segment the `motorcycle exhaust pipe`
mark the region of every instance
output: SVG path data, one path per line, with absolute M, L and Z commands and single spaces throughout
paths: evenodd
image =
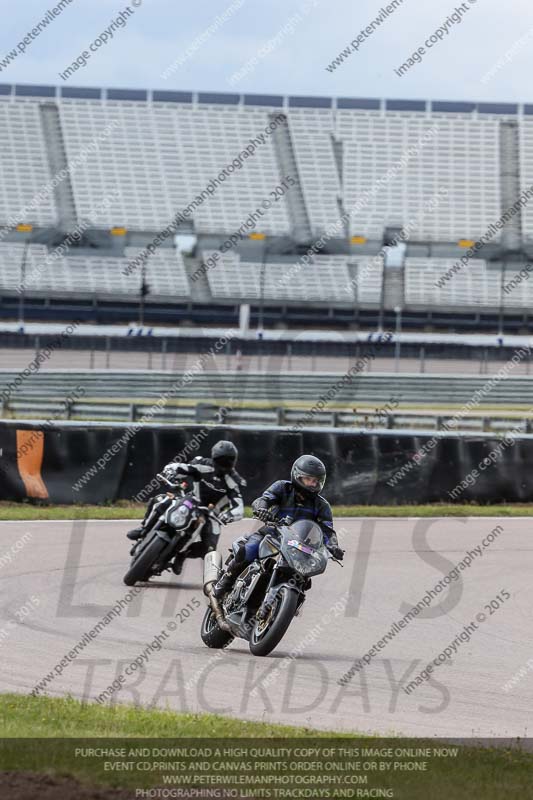
M 222 556 L 218 551 L 214 550 L 207 553 L 204 559 L 203 584 L 203 588 L 204 594 L 208 595 L 212 585 L 218 581 L 222 568 Z
M 222 567 L 222 557 L 220 553 L 216 551 L 211 551 L 204 557 L 204 576 L 203 589 L 204 593 L 208 598 L 210 604 L 214 612 L 218 626 L 223 630 L 231 633 L 231 629 L 226 621 L 220 605 L 212 592 L 213 585 L 218 581 Z

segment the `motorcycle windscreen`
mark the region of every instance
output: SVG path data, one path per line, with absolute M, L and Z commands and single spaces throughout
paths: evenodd
M 292 568 L 300 574 L 309 577 L 320 574 L 327 568 L 327 555 L 324 545 L 322 529 L 314 522 L 309 520 L 299 520 L 289 526 L 282 528 L 282 543 L 281 548 L 283 555 Z

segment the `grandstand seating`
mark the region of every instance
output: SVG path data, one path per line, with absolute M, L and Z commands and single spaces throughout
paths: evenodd
M 0 125 L 2 144 L 0 148 L 0 222 L 7 222 L 13 217 L 17 222 L 30 220 L 40 225 L 51 225 L 55 223 L 57 216 L 52 189 L 49 185 L 51 178 L 49 170 L 45 143 L 40 122 L 38 104 L 12 103 L 0 103 Z M 24 210 L 39 193 L 44 193 L 29 211 Z
M 533 186 L 533 118 L 525 117 L 519 129 L 520 135 L 520 174 L 522 191 Z M 531 201 L 522 208 L 522 217 L 523 237 L 526 242 L 533 242 L 533 204 Z
M 71 161 L 94 141 L 97 146 L 88 155 L 85 161 L 72 171 L 72 184 L 79 218 L 92 219 L 95 209 L 119 187 L 120 193 L 110 206 L 107 214 L 100 217 L 102 225 L 123 224 L 132 229 L 158 229 L 166 225 L 173 215 L 175 206 L 185 197 L 185 185 L 179 183 L 180 171 L 176 163 L 176 144 L 173 136 L 168 136 L 166 121 L 154 112 L 146 114 L 142 105 L 112 103 L 108 105 L 92 101 L 80 102 L 65 100 L 59 107 L 67 160 Z M 106 130 L 111 130 L 108 136 L 103 134 Z M 116 120 L 119 124 L 110 128 Z
M 533 308 L 533 280 L 524 278 L 510 285 L 525 264 L 508 265 L 503 278 L 503 285 L 509 288 L 502 293 L 501 265 L 495 264 L 489 268 L 484 260 L 474 259 L 441 286 L 437 282 L 457 263 L 455 259 L 407 257 L 405 267 L 405 286 L 404 305 L 426 307 L 434 306 L 499 307 L 501 303 L 506 308 Z M 291 270 L 291 265 L 267 263 L 264 295 L 266 299 L 321 300 L 329 302 L 353 302 L 379 304 L 382 296 L 383 266 L 377 258 L 359 259 L 352 263 L 354 278 L 349 277 L 345 258 L 341 257 L 329 260 L 330 273 L 316 259 L 319 270 L 309 265 L 302 276 Z M 223 261 L 208 275 L 213 297 L 251 299 L 260 297 L 260 264 L 241 261 L 237 256 L 225 255 Z
M 217 248 L 216 237 L 236 232 L 256 209 L 263 211 L 255 229 L 270 236 L 290 236 L 299 210 L 317 239 L 344 212 L 350 212 L 349 230 L 338 229 L 337 237 L 362 236 L 369 240 L 365 254 L 380 246 L 385 228 L 409 227 L 411 241 L 438 244 L 437 253 L 447 253 L 461 239 L 478 239 L 501 216 L 502 188 L 500 184 L 501 122 L 512 119 L 518 128 L 519 181 L 522 188 L 533 186 L 533 116 L 528 106 L 307 98 L 284 98 L 181 93 L 10 86 L 0 86 L 0 121 L 4 145 L 0 154 L 0 225 L 17 216 L 40 227 L 55 226 L 66 203 L 79 221 L 89 220 L 100 229 L 121 224 L 134 233 L 161 230 L 239 155 L 248 142 L 264 134 L 273 113 L 285 113 L 290 137 L 266 136 L 263 143 L 189 217 L 196 233 L 215 237 L 215 241 L 200 240 L 200 249 Z M 287 257 L 269 257 L 262 288 L 260 256 L 239 255 L 238 249 L 228 253 L 195 289 L 194 302 L 217 300 L 266 300 L 317 303 L 379 305 L 384 297 L 393 297 L 390 281 L 383 290 L 383 265 L 366 255 L 318 256 L 303 269 L 296 269 Z M 533 281 L 523 280 L 502 296 L 499 266 L 475 259 L 440 288 L 436 283 L 455 261 L 450 258 L 408 257 L 398 283 L 406 306 L 532 308 Z M 127 248 L 124 256 L 76 255 L 71 251 L 31 278 L 33 272 L 47 257 L 46 247 L 32 243 L 27 258 L 28 290 L 51 294 L 77 293 L 136 296 L 139 292 L 140 272 L 125 277 L 121 271 L 137 249 Z M 192 298 L 182 255 L 162 247 L 148 260 L 146 277 L 153 297 Z M 51 179 L 49 161 L 63 146 L 66 162 L 74 165 L 68 176 L 73 202 L 50 191 L 32 209 L 23 210 Z M 0 288 L 13 290 L 19 285 L 23 245 L 0 244 Z M 302 192 L 291 209 L 284 200 L 263 204 L 284 176 L 283 162 L 296 166 Z M 524 239 L 533 241 L 533 201 L 522 208 Z M 57 116 L 57 138 L 43 122 L 43 104 Z M 509 265 L 504 280 L 511 280 L 521 267 Z M 107 211 L 102 211 L 102 202 L 116 194 Z
M 270 258 L 265 272 L 263 297 L 268 300 L 285 301 L 348 302 L 351 296 L 345 292 L 350 281 L 346 256 L 317 256 L 312 263 L 300 267 L 297 263 L 277 263 Z M 207 273 L 210 287 L 214 298 L 237 298 L 243 300 L 257 300 L 261 295 L 261 264 L 240 259 L 237 254 L 224 254 L 216 266 Z M 212 254 L 207 251 L 203 255 L 207 258 Z
M 428 259 L 411 257 L 406 259 L 405 272 L 405 301 L 408 305 L 425 307 L 432 306 L 470 306 L 516 308 L 533 308 L 533 281 L 527 277 L 517 278 L 525 264 L 508 264 L 504 272 L 502 285 L 501 264 L 494 264 L 489 267 L 483 259 L 473 259 L 465 267 L 452 276 L 443 286 L 437 286 L 438 282 L 456 262 L 452 259 Z
M 414 117 L 373 118 L 353 116 L 349 128 L 344 124 L 339 127 L 342 132 L 351 132 L 350 138 L 344 138 L 344 204 L 346 209 L 358 208 L 351 215 L 351 233 L 380 240 L 385 226 L 401 227 L 409 223 L 412 239 L 435 241 L 457 241 L 461 239 L 478 239 L 500 215 L 499 145 L 497 120 L 447 119 L 431 118 L 419 115 Z M 399 166 L 411 146 L 416 154 Z M 434 197 L 433 208 L 429 207 Z
M 250 140 L 263 133 L 268 123 L 268 116 L 264 109 L 238 110 L 209 105 L 195 110 L 187 108 L 174 115 L 177 139 L 179 143 L 179 169 L 183 169 L 187 180 L 187 193 L 178 209 L 184 207 L 205 188 L 210 180 L 217 177 L 224 166 L 231 164 Z M 203 203 L 194 213 L 195 228 L 199 233 L 216 232 L 232 232 L 238 229 L 254 210 L 259 207 L 280 182 L 280 177 L 271 140 L 267 138 L 266 145 L 257 148 L 253 157 L 243 161 L 243 169 L 235 169 L 230 178 L 219 184 L 207 203 Z M 263 233 L 282 235 L 291 231 L 285 203 L 275 202 L 269 210 L 265 211 L 258 226 Z
M 123 272 L 129 261 L 138 254 L 138 248 L 126 248 L 125 257 L 71 255 L 46 262 L 48 254 L 47 248 L 41 245 L 30 245 L 26 260 L 25 283 L 27 291 L 46 292 L 61 294 L 69 293 L 103 295 L 139 295 L 141 276 L 140 270 L 125 276 Z M 156 252 L 147 262 L 146 279 L 153 295 L 162 297 L 175 296 L 187 297 L 189 293 L 187 277 L 181 254 L 171 249 Z M 14 291 L 20 285 L 24 244 L 0 244 L 0 285 Z
M 203 191 L 210 180 L 218 176 L 223 166 L 230 164 L 249 141 L 263 131 L 268 121 L 265 111 L 240 113 L 227 109 L 207 106 L 194 111 L 187 107 L 169 108 L 167 104 L 123 103 L 111 100 L 107 105 L 93 101 L 84 102 L 65 100 L 59 105 L 67 151 L 70 160 L 115 121 L 119 123 L 82 165 L 73 172 L 73 185 L 80 216 L 90 218 L 94 208 L 118 186 L 122 194 L 107 212 L 106 224 L 120 223 L 137 230 L 161 229 Z M 254 157 L 245 162 L 246 168 L 236 169 L 194 213 L 195 230 L 199 232 L 234 232 L 280 182 L 272 147 L 268 141 L 267 146 L 258 148 Z M 264 232 L 282 234 L 290 230 L 284 203 L 274 203 L 261 220 L 261 228 Z
M 22 267 L 25 245 L 16 243 L 2 243 L 0 246 L 0 285 L 7 290 L 15 290 L 21 283 Z M 26 278 L 27 285 L 34 289 L 38 285 L 27 280 L 30 275 L 38 270 L 40 264 L 42 264 L 46 258 L 48 253 L 46 247 L 42 245 L 32 245 L 28 248 L 26 260 Z
M 333 146 L 333 119 L 331 113 L 321 109 L 294 109 L 288 117 L 302 189 L 304 194 L 313 232 L 318 236 L 339 217 L 339 207 L 338 202 L 342 193 Z
M 413 238 L 446 241 L 477 237 L 499 216 L 499 114 L 383 112 L 379 109 L 345 108 L 318 108 L 310 106 L 285 108 L 301 183 L 313 231 L 321 231 L 339 217 L 341 200 L 348 210 L 394 167 L 423 134 L 434 133 L 410 160 L 352 218 L 351 232 L 380 240 L 385 226 L 396 226 L 414 220 Z M 72 172 L 72 183 L 79 218 L 90 218 L 96 207 L 118 187 L 120 194 L 101 224 L 123 224 L 134 231 L 160 228 L 190 203 L 251 140 L 264 132 L 273 109 L 265 105 L 179 102 L 61 97 L 54 100 L 59 112 L 67 160 L 72 160 L 93 141 L 99 144 Z M 6 219 L 29 193 L 22 191 L 24 181 L 35 191 L 48 178 L 46 152 L 39 120 L 40 98 L 1 95 L 0 122 L 8 132 L 9 152 L 0 162 L 6 171 L 0 213 Z M 281 178 L 272 137 L 262 146 L 191 215 L 198 233 L 232 232 L 268 195 Z M 531 185 L 533 178 L 533 122 L 525 116 L 521 119 L 523 184 Z M 260 225 L 265 233 L 283 235 L 291 230 L 285 203 L 274 203 Z M 427 202 L 441 189 L 448 189 L 448 198 L 431 212 Z M 39 207 L 40 218 L 51 223 L 55 215 L 52 201 Z M 105 127 L 117 121 L 111 134 L 98 141 Z M 526 207 L 526 221 L 533 211 Z
M 407 304 L 423 306 L 433 305 L 460 306 L 499 306 L 500 300 L 501 272 L 495 269 L 488 269 L 485 261 L 480 259 L 472 259 L 467 266 L 453 274 L 442 286 L 437 285 L 439 281 L 457 262 L 453 259 L 435 258 L 431 259 L 411 257 L 406 259 L 405 270 L 405 299 Z
M 508 264 L 504 276 L 504 290 L 502 293 L 502 302 L 506 308 L 520 308 L 533 309 L 533 280 L 529 271 L 524 269 L 526 264 Z
M 353 292 L 352 296 L 362 303 L 379 303 L 381 299 L 383 276 L 383 265 L 381 259 L 375 257 L 367 259 L 361 259 L 356 262 L 356 272 L 354 282 L 352 282 Z

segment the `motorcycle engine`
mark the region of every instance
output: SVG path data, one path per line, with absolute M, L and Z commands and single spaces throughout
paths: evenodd
M 241 576 L 237 580 L 232 590 L 227 598 L 228 607 L 242 603 L 251 584 L 258 570 L 252 566 Z

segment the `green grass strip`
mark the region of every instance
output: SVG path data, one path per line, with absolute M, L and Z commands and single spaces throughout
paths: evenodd
M 388 506 L 366 505 L 342 505 L 333 507 L 334 517 L 507 517 L 533 517 L 533 504 L 484 505 L 466 504 L 449 505 L 443 504 L 428 504 L 426 505 L 406 505 Z M 25 502 L 17 503 L 2 501 L 0 505 L 0 521 L 28 520 L 26 521 L 44 520 L 99 519 L 109 520 L 118 519 L 139 520 L 144 514 L 145 506 L 124 501 L 111 505 L 51 505 L 33 504 Z M 251 510 L 247 507 L 246 516 L 251 518 Z
M 112 707 L 68 699 L 5 694 L 0 696 L 0 770 L 29 771 L 54 775 L 71 775 L 81 782 L 95 785 L 136 788 L 162 786 L 162 774 L 181 775 L 163 766 L 156 770 L 109 771 L 105 769 L 104 762 L 154 763 L 159 757 L 133 754 L 133 747 L 183 747 L 187 743 L 179 741 L 187 737 L 198 739 L 198 747 L 224 748 L 229 744 L 245 747 L 310 746 L 314 745 L 351 747 L 434 748 L 449 746 L 435 739 L 371 738 L 367 735 L 334 733 L 260 722 L 251 722 L 216 715 L 176 713 L 170 710 L 148 709 L 120 704 Z M 500 800 L 504 798 L 533 799 L 533 755 L 512 747 L 469 747 L 460 747 L 456 757 L 429 756 L 427 771 L 390 770 L 368 773 L 368 785 L 394 788 L 393 796 L 410 800 L 450 800 Z M 75 757 L 75 746 L 126 748 L 126 757 Z M 363 761 L 386 762 L 424 762 L 424 757 L 363 757 Z M 282 774 L 307 774 L 288 762 Z M 320 754 L 307 761 L 328 763 L 329 759 Z M 241 774 L 240 767 L 223 769 L 223 774 Z M 197 769 L 189 766 L 185 774 L 199 774 Z M 347 775 L 365 775 L 345 769 Z M 279 768 L 273 772 L 270 766 L 268 774 L 281 774 Z M 208 755 L 196 760 L 212 762 Z M 326 796 L 376 796 L 362 794 Z M 86 741 L 90 737 L 99 737 L 95 742 Z M 254 766 L 252 774 L 262 774 Z M 357 714 L 354 714 L 354 728 L 357 724 Z M 340 758 L 344 762 L 358 759 Z M 218 774 L 211 767 L 209 774 Z

